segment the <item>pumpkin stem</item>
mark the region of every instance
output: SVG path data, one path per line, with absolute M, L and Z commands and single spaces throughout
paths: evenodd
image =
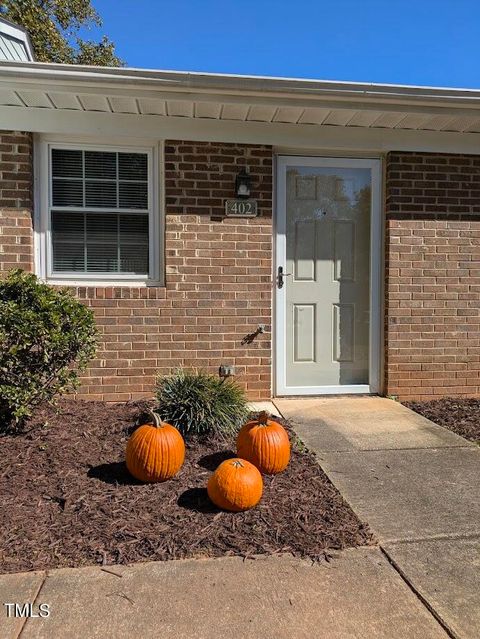
M 155 411 L 150 409 L 149 411 L 148 409 L 148 414 L 152 417 L 154 426 L 158 428 L 159 428 L 163 426 L 163 422 L 160 417 Z
M 267 425 L 268 421 L 270 415 L 269 415 L 268 411 L 261 411 L 258 416 L 257 422 L 258 420 L 259 424 L 266 425 Z
M 238 468 L 242 468 L 245 466 L 241 463 L 243 462 L 239 459 L 234 459 L 232 463 L 232 465 Z

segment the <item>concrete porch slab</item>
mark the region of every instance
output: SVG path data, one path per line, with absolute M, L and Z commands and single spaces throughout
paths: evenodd
M 441 620 L 454 636 L 463 639 L 477 639 L 480 635 L 480 538 L 474 539 L 447 539 L 385 545 L 384 549 L 409 582 L 422 597 L 427 600 Z
M 41 591 L 41 600 L 51 604 L 52 614 L 48 619 L 30 619 L 25 626 L 21 639 L 70 639 L 102 637 L 125 639 L 133 637 L 174 639 L 217 639 L 221 637 L 250 637 L 254 639 L 311 639 L 316 636 L 334 639 L 357 639 L 362 636 L 371 639 L 446 639 L 447 635 L 377 548 L 346 550 L 328 564 L 319 565 L 285 556 L 243 561 L 239 558 L 175 561 L 139 564 L 129 567 L 116 567 L 121 577 L 94 568 L 52 571 Z
M 9 639 L 18 637 L 26 618 L 20 618 L 10 617 L 7 615 L 8 609 L 5 605 L 7 603 L 16 603 L 22 605 L 28 603 L 33 603 L 45 578 L 45 573 L 41 571 L 35 571 L 37 572 L 0 575 L 0 637 Z
M 461 447 L 475 447 L 472 443 L 417 414 L 395 401 L 379 397 L 336 397 L 330 398 L 296 399 L 274 399 L 275 404 L 284 417 L 292 421 L 296 431 L 306 444 L 318 451 L 342 451 L 420 448 Z
M 450 535 L 454 536 L 480 534 L 480 448 L 475 446 L 470 448 L 450 448 L 407 450 L 366 451 L 343 453 L 320 452 L 319 462 L 334 483 L 361 519 L 368 522 L 380 541 L 393 541 Z
M 249 409 L 254 412 L 261 411 L 266 411 L 272 414 L 278 414 L 278 410 L 272 401 L 258 401 L 254 402 L 249 402 Z

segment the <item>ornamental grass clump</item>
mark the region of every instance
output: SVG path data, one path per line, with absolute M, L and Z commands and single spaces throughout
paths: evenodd
M 200 371 L 179 370 L 172 374 L 158 378 L 156 387 L 157 411 L 163 420 L 173 425 L 187 438 L 221 435 L 227 437 L 236 433 L 245 421 L 249 413 L 245 394 L 242 388 L 232 380 L 226 379 Z
M 57 395 L 73 390 L 78 384 L 78 371 L 83 370 L 96 352 L 97 332 L 92 312 L 65 290 L 57 290 L 39 281 L 35 275 L 14 269 L 0 284 L 0 431 L 19 426 L 40 403 L 53 400 Z

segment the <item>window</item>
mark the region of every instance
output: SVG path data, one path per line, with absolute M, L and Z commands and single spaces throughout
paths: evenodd
M 151 150 L 130 150 L 73 147 L 61 145 L 49 145 L 47 149 L 49 172 L 48 210 L 44 222 L 44 269 L 46 276 L 52 279 L 121 280 L 140 280 L 155 279 L 156 246 L 152 241 L 156 227 L 153 211 L 152 194 L 152 167 L 153 155 Z

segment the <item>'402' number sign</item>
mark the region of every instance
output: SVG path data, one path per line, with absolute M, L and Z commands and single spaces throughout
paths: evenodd
M 229 217 L 256 217 L 258 213 L 257 210 L 257 200 L 249 199 L 235 199 L 231 200 L 225 200 L 225 215 Z

